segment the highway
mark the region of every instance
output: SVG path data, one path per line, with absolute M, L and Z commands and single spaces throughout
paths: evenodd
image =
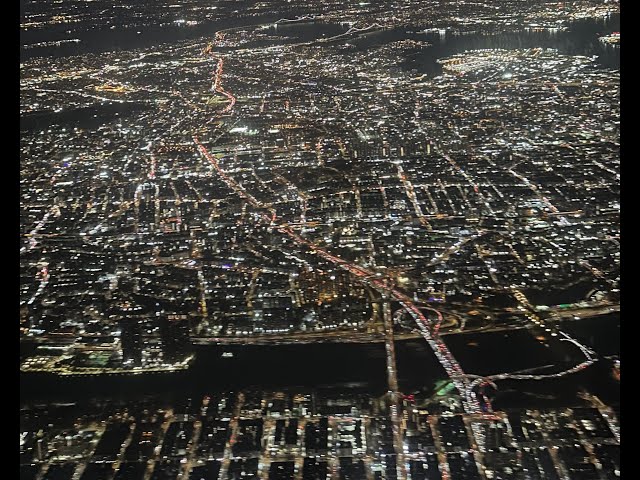
M 383 297 L 383 318 L 385 334 L 385 345 L 387 372 L 390 401 L 390 415 L 393 428 L 393 437 L 394 447 L 397 457 L 397 466 L 400 478 L 406 478 L 406 473 L 403 443 L 404 433 L 403 426 L 400 415 L 400 400 L 401 396 L 398 385 L 393 325 L 393 321 L 390 302 Z
M 231 112 L 236 102 L 236 98 L 230 93 L 226 91 L 221 85 L 221 81 L 223 70 L 224 64 L 224 60 L 221 56 L 218 61 L 217 66 L 213 78 L 212 91 L 223 95 L 229 100 L 229 104 L 222 110 L 221 114 L 225 114 Z
M 353 275 L 357 281 L 372 288 L 382 295 L 399 302 L 408 313 L 414 318 L 422 335 L 427 341 L 455 386 L 464 398 L 463 402 L 465 409 L 468 413 L 476 413 L 481 411 L 478 401 L 471 395 L 464 393 L 468 391 L 469 379 L 453 356 L 446 345 L 436 333 L 439 327 L 435 329 L 436 335 L 432 335 L 433 325 L 414 303 L 411 298 L 390 285 L 387 281 L 372 271 L 331 254 L 324 249 L 297 234 L 287 223 L 280 224 L 275 210 L 262 204 L 252 196 L 220 167 L 219 163 L 200 141 L 198 137 L 194 135 L 193 139 L 202 155 L 208 160 L 218 173 L 222 180 L 237 194 L 253 207 L 263 211 L 262 216 L 264 220 L 274 227 L 278 231 L 286 235 L 298 245 L 307 247 L 324 259 Z M 441 324 L 441 317 L 438 317 L 437 325 Z
M 331 254 L 314 243 L 298 235 L 289 224 L 279 222 L 276 210 L 269 206 L 263 204 L 250 194 L 234 179 L 223 170 L 215 157 L 209 153 L 196 134 L 193 139 L 200 152 L 209 162 L 224 182 L 247 203 L 261 212 L 262 219 L 281 233 L 285 234 L 297 245 L 306 247 L 334 265 L 349 272 L 361 283 L 377 291 L 384 299 L 399 301 L 408 312 L 416 321 L 423 337 L 427 340 L 440 362 L 460 393 L 471 392 L 468 378 L 445 344 L 438 336 L 439 327 L 442 322 L 442 315 L 438 312 L 436 324 L 433 328 L 429 321 L 413 303 L 410 298 L 393 287 L 376 273 Z M 400 478 L 406 477 L 400 411 L 393 334 L 393 324 L 390 311 L 390 304 L 387 300 L 383 305 L 385 325 L 385 341 L 387 356 L 387 364 L 388 382 L 392 397 L 390 411 L 394 434 L 394 448 L 398 457 L 397 467 Z M 465 411 L 476 413 L 481 411 L 478 401 L 468 393 L 463 400 Z M 220 77 L 222 70 L 222 59 L 219 60 L 214 83 L 214 90 L 219 91 Z M 432 327 L 436 337 L 431 335 Z
M 56 207 L 54 205 L 43 217 L 28 234 L 29 240 L 29 245 L 21 248 L 20 253 L 23 253 L 28 250 L 32 250 L 38 244 L 37 239 L 38 232 L 44 227 L 47 222 L 49 218 L 55 211 Z
M 520 290 L 514 289 L 514 296 L 521 305 L 522 309 L 527 312 L 526 315 L 534 324 L 544 329 L 555 337 L 560 335 L 560 341 L 570 342 L 577 347 L 585 357 L 585 360 L 574 366 L 556 373 L 544 374 L 533 374 L 503 373 L 490 375 L 483 377 L 478 376 L 473 380 L 469 386 L 468 395 L 477 389 L 479 395 L 483 398 L 485 409 L 492 411 L 491 403 L 484 394 L 484 387 L 490 385 L 497 388 L 494 382 L 500 380 L 541 380 L 553 378 L 560 378 L 583 370 L 597 361 L 593 351 L 556 327 L 545 323 L 535 313 L 534 308 Z
M 41 295 L 49 282 L 50 276 L 48 267 L 48 263 L 44 263 L 44 264 L 38 274 L 40 278 L 40 283 L 36 291 L 27 303 L 29 304 L 33 304 L 37 297 Z
M 193 135 L 193 140 L 201 154 L 206 158 L 227 186 L 246 202 L 260 212 L 262 219 L 275 230 L 285 235 L 297 245 L 307 248 L 328 262 L 352 274 L 356 281 L 375 290 L 384 298 L 398 302 L 415 321 L 421 335 L 427 342 L 461 396 L 464 411 L 469 414 L 479 414 L 492 411 L 491 405 L 483 390 L 484 386 L 489 385 L 495 386 L 495 381 L 508 379 L 515 380 L 533 380 L 560 377 L 582 370 L 596 361 L 593 356 L 593 352 L 563 332 L 559 332 L 563 336 L 562 340 L 575 344 L 585 356 L 585 361 L 576 366 L 557 373 L 543 375 L 502 373 L 484 377 L 466 374 L 447 346 L 440 337 L 439 331 L 443 315 L 437 310 L 430 307 L 420 307 L 407 295 L 396 288 L 378 273 L 336 256 L 309 240 L 301 236 L 287 223 L 279 220 L 276 211 L 272 206 L 261 203 L 221 168 L 220 164 L 199 139 L 197 135 Z M 224 60 L 220 58 L 214 77 L 213 90 L 222 93 L 231 99 L 228 109 L 232 108 L 235 100 L 232 94 L 224 91 L 220 85 Z M 429 318 L 421 312 L 426 309 L 435 313 L 435 320 Z M 479 398 L 484 402 L 480 404 Z

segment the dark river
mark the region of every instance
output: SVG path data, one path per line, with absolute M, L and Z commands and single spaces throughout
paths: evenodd
M 360 49 L 364 49 L 406 39 L 429 42 L 430 46 L 411 50 L 407 52 L 403 67 L 417 72 L 433 75 L 441 73 L 442 69 L 436 60 L 469 50 L 482 49 L 507 49 L 550 48 L 557 49 L 561 54 L 591 56 L 597 56 L 597 62 L 602 66 L 608 68 L 620 68 L 620 49 L 606 44 L 598 40 L 599 36 L 609 34 L 620 29 L 620 19 L 618 14 L 608 17 L 597 19 L 587 19 L 573 22 L 566 31 L 521 31 L 491 34 L 483 33 L 473 33 L 462 35 L 430 33 L 400 29 L 387 30 L 370 34 L 348 42 Z
M 129 400 L 151 395 L 166 398 L 187 393 L 196 395 L 223 390 L 284 388 L 298 387 L 309 389 L 346 389 L 363 391 L 377 396 L 386 392 L 384 344 L 314 344 L 316 345 L 198 347 L 196 360 L 191 369 L 181 373 L 127 377 L 123 376 L 62 378 L 54 378 L 44 375 L 21 375 L 21 401 L 65 401 L 88 399 L 93 397 Z M 466 373 L 487 374 L 518 371 L 551 364 L 557 369 L 578 363 L 582 358 L 577 348 L 566 342 L 536 339 L 528 329 L 514 331 L 473 334 L 449 335 L 444 338 Z M 611 360 L 603 359 L 581 373 L 560 379 L 537 381 L 500 382 L 494 406 L 498 408 L 527 405 L 568 405 L 577 403 L 576 394 L 583 388 L 612 404 L 619 404 L 619 384 L 611 376 Z M 425 342 L 418 340 L 396 342 L 400 389 L 406 393 L 413 392 L 432 393 L 435 382 L 446 378 L 446 374 Z M 582 341 L 596 340 L 587 344 L 604 357 L 619 353 L 619 316 L 609 315 L 586 320 L 566 322 L 562 328 Z M 222 358 L 222 352 L 234 353 L 232 358 Z

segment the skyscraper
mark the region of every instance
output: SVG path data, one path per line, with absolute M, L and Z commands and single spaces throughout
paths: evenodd
M 142 338 L 143 325 L 148 315 L 148 309 L 136 302 L 131 294 L 119 292 L 117 302 L 110 314 L 110 317 L 117 322 L 120 328 L 121 332 L 120 336 L 123 361 L 127 365 L 141 366 L 142 362 L 143 340 Z
M 122 318 L 119 323 L 121 330 L 121 344 L 123 359 L 126 364 L 132 363 L 136 366 L 140 366 L 142 363 L 142 351 L 143 347 L 142 334 L 142 330 L 140 324 L 135 317 L 133 318 Z
M 160 333 L 164 357 L 166 362 L 179 362 L 185 359 L 189 354 L 191 350 L 191 346 L 189 332 L 189 320 L 187 315 L 183 314 L 167 313 L 163 313 L 160 317 Z

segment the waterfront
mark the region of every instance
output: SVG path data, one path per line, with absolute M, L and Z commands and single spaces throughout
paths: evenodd
M 558 50 L 560 54 L 570 55 L 597 56 L 598 65 L 608 68 L 620 68 L 620 50 L 603 44 L 598 39 L 599 35 L 620 30 L 620 23 L 619 14 L 599 19 L 591 19 L 572 22 L 566 31 L 552 31 L 548 30 L 536 31 L 531 30 L 493 34 L 473 33 L 462 35 L 447 34 L 443 36 L 436 33 L 422 34 L 413 34 L 410 38 L 427 40 L 433 45 L 409 54 L 404 68 L 414 69 L 418 72 L 432 75 L 441 73 L 441 68 L 436 60 L 469 50 L 486 49 L 507 49 L 552 48 Z
M 188 372 L 149 375 L 58 378 L 35 374 L 21 376 L 21 398 L 23 402 L 72 401 L 94 398 L 128 400 L 151 396 L 183 395 L 188 392 L 198 395 L 217 391 L 247 389 L 293 388 L 362 391 L 378 397 L 386 391 L 384 344 L 317 344 L 307 345 L 253 346 L 198 346 L 196 360 Z M 578 361 L 580 352 L 570 346 L 562 349 L 547 347 L 526 328 L 512 331 L 474 334 L 449 335 L 445 339 L 467 373 L 488 374 L 506 370 L 516 371 L 549 365 L 559 365 Z M 500 382 L 496 407 L 506 408 L 531 404 L 569 405 L 580 402 L 575 395 L 584 388 L 613 405 L 619 404 L 619 384 L 612 379 L 610 361 L 602 360 L 583 372 L 562 379 L 520 382 Z M 435 382 L 446 379 L 446 374 L 425 343 L 418 340 L 396 342 L 400 389 L 406 393 L 415 392 L 432 393 Z M 585 341 L 594 335 L 598 338 L 596 349 L 600 355 L 609 356 L 620 350 L 618 334 L 602 335 L 605 331 L 619 332 L 619 317 L 605 316 L 585 320 L 564 322 L 563 328 Z M 80 391 L 84 398 L 77 398 Z

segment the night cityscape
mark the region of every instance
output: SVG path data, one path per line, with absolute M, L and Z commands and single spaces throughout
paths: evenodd
M 194 0 L 150 1 L 20 0 L 20 279 L 19 283 L 20 480 L 268 480 L 611 480 L 620 478 L 620 10 L 618 0 L 530 1 L 358 0 Z

